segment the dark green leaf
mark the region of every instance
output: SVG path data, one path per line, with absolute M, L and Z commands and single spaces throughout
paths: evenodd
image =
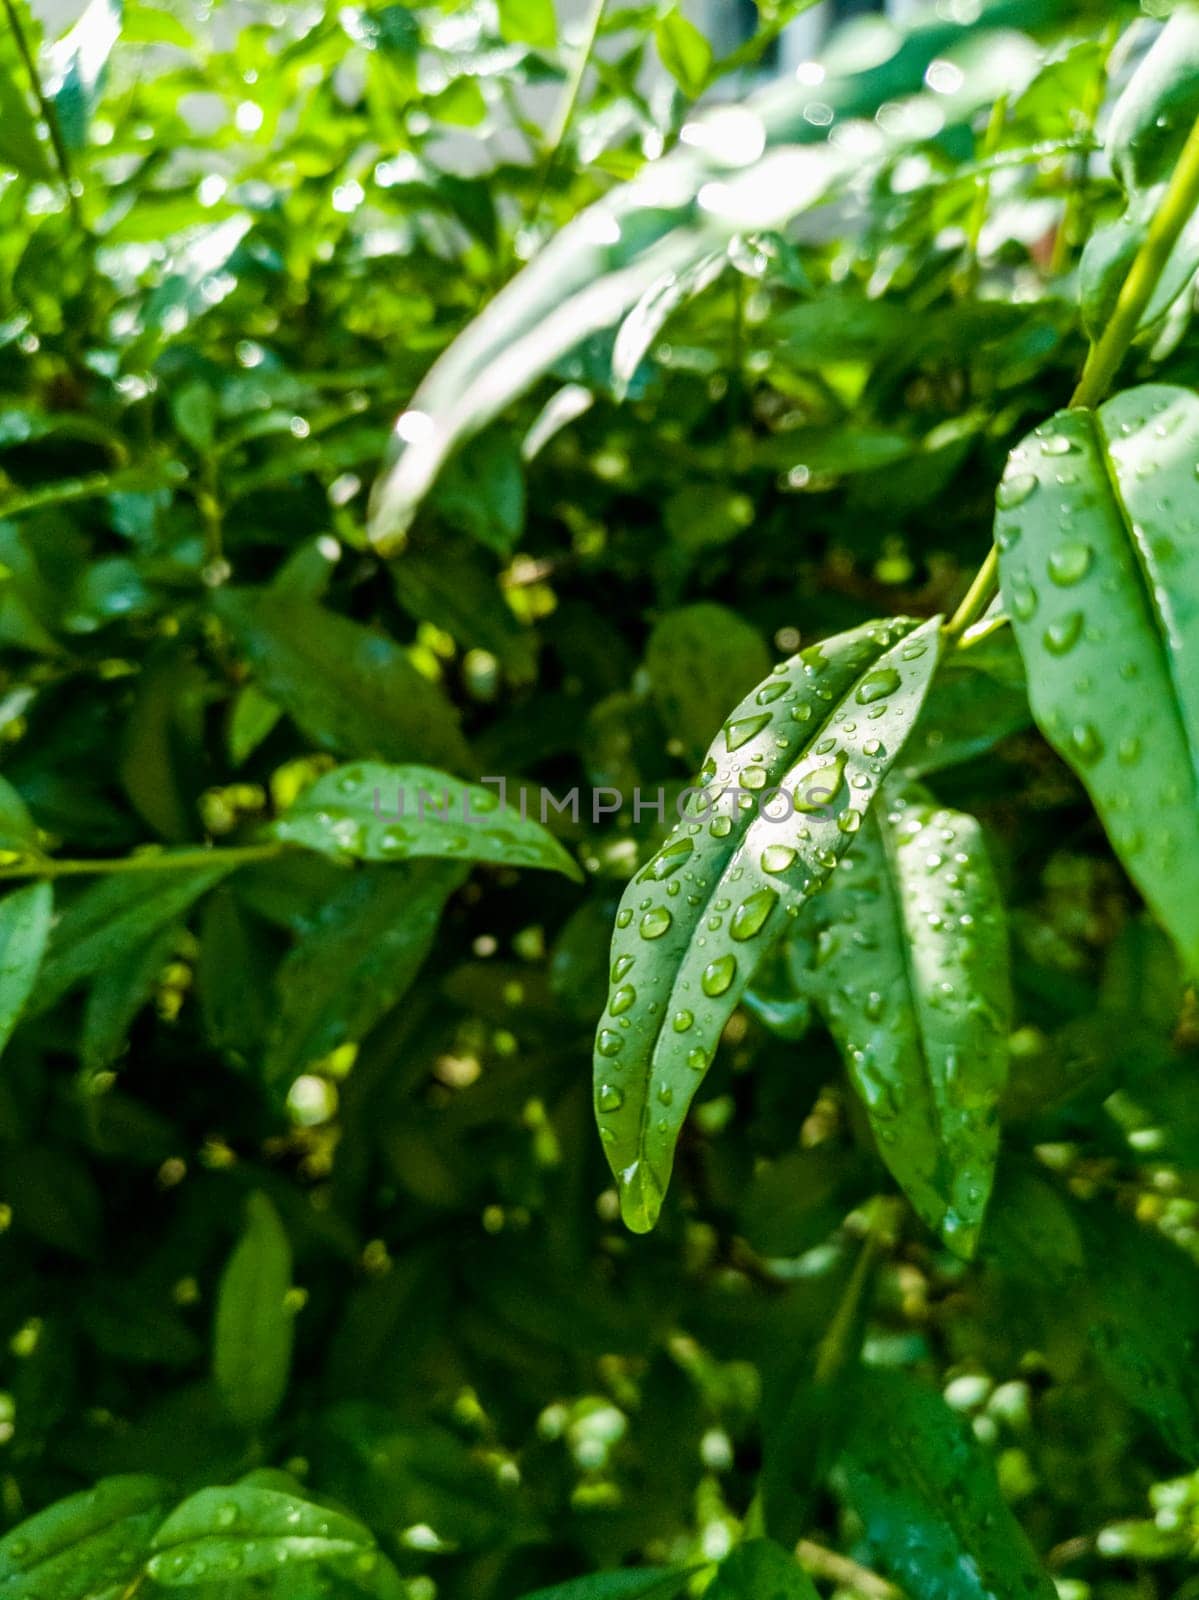
M 712 1583 L 705 1593 L 709 1600 L 817 1600 L 816 1590 L 794 1556 L 779 1545 L 767 1540 L 754 1540 L 741 1546 L 723 1560 Z
M 309 1563 L 325 1563 L 342 1557 L 359 1561 L 365 1578 L 376 1564 L 373 1540 L 368 1530 L 350 1517 L 279 1490 L 242 1483 L 199 1490 L 176 1508 L 157 1531 L 147 1570 L 154 1583 L 169 1588 L 209 1584 L 215 1574 L 240 1581 Z
M 664 727 L 681 742 L 686 760 L 698 764 L 719 727 L 729 704 L 765 676 L 771 663 L 759 632 L 725 607 L 705 602 L 671 612 L 655 626 L 647 646 L 646 665 L 655 704 Z
M 0 901 L 0 1054 L 4 1050 L 32 992 L 48 941 L 53 911 L 53 895 L 49 882 L 39 882 L 11 891 Z
M 417 670 L 404 651 L 386 636 L 299 598 L 262 591 L 224 591 L 216 601 L 218 613 L 250 660 L 263 691 L 286 710 L 303 732 L 322 748 L 353 756 L 378 756 L 387 760 L 425 759 L 459 771 L 471 765 L 454 710 L 440 690 Z
M 245 1229 L 225 1267 L 219 1286 L 214 1329 L 213 1372 L 219 1394 L 232 1419 L 247 1430 L 257 1430 L 273 1416 L 285 1394 L 290 1369 L 293 1334 L 293 1315 L 285 1300 L 291 1287 L 291 1250 L 289 1240 L 273 1206 L 264 1194 L 254 1192 L 247 1199 Z
M 66 1498 L 20 1524 L 0 1542 L 0 1593 L 10 1600 L 91 1600 L 95 1595 L 115 1593 L 138 1574 L 153 1533 L 165 1512 L 169 1486 L 156 1478 L 144 1475 L 104 1478 L 92 1489 Z

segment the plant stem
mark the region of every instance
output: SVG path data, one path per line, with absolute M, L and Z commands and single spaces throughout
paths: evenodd
M 107 875 L 162 871 L 188 870 L 219 864 L 233 866 L 274 859 L 289 847 L 279 841 L 224 849 L 202 848 L 159 853 L 150 852 L 117 858 L 75 859 L 26 859 L 8 866 L 0 866 L 0 880 L 23 878 L 52 878 L 85 875 Z
M 1125 280 L 1111 318 L 1100 340 L 1092 346 L 1070 405 L 1075 408 L 1092 408 L 1102 400 L 1130 345 L 1174 247 L 1199 202 L 1199 123 L 1197 119 L 1182 151 L 1169 184 Z
M 530 224 L 536 225 L 554 167 L 577 106 L 587 68 L 595 46 L 606 0 L 593 0 L 585 20 L 583 36 L 570 69 L 562 99 L 547 134 L 540 178 L 531 213 Z
M 1121 288 L 1113 314 L 1100 339 L 1092 344 L 1081 376 L 1069 403 L 1071 408 L 1092 408 L 1100 404 L 1130 347 L 1172 251 L 1199 202 L 1199 119 L 1195 121 L 1170 181 Z M 993 545 L 944 632 L 949 637 L 957 637 L 982 614 L 994 589 L 998 570 L 998 551 Z
M 87 233 L 80 206 L 79 197 L 69 155 L 63 137 L 55 108 L 46 95 L 37 66 L 20 21 L 14 0 L 3 0 L 4 9 L 42 117 L 46 124 L 57 165 L 73 220 L 82 233 Z
M 1075 240 L 1089 166 L 1090 152 L 1086 149 L 1072 162 L 1073 172 L 1062 218 L 1055 236 L 1049 270 L 1051 276 L 1058 276 L 1065 271 L 1070 250 Z M 1106 26 L 1100 42 L 1101 57 L 1097 71 L 1088 87 L 1081 109 L 1084 127 L 1088 137 L 1092 137 L 1103 102 L 1110 58 L 1119 34 L 1119 24 L 1113 18 Z
M 989 172 L 985 171 L 975 179 L 975 188 L 967 231 L 967 252 L 965 265 L 958 282 L 959 296 L 964 297 L 974 293 L 980 272 L 980 243 L 990 201 L 991 185 Z M 993 104 L 984 137 L 982 151 L 982 162 L 987 162 L 996 155 L 1005 122 L 1008 102 L 1006 95 L 1000 95 Z
M 866 1236 L 838 1305 L 817 1352 L 813 1378 L 816 1385 L 827 1385 L 835 1381 L 850 1360 L 854 1344 L 854 1330 L 871 1282 L 881 1243 L 878 1226 L 875 1222 Z
M 831 1581 L 842 1587 L 855 1591 L 870 1600 L 905 1600 L 904 1593 L 880 1575 L 854 1561 L 849 1557 L 804 1538 L 795 1545 L 795 1556 L 801 1567 L 813 1577 Z

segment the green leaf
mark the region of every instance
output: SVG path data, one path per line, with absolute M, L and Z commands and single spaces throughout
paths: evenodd
M 524 1596 L 522 1600 L 671 1600 L 679 1593 L 690 1574 L 690 1569 L 644 1568 L 601 1573 L 535 1591 Z
M 65 908 L 55 925 L 30 1003 L 36 1013 L 44 1012 L 78 984 L 113 961 L 124 959 L 132 945 L 143 943 L 165 927 L 177 921 L 197 899 L 229 873 L 235 863 L 222 862 L 215 852 L 212 865 L 181 870 L 143 871 L 115 874 L 85 889 Z
M 413 620 L 430 622 L 450 635 L 464 649 L 484 651 L 496 657 L 512 682 L 522 684 L 535 678 L 537 649 L 533 631 L 519 622 L 502 596 L 486 555 L 464 538 L 456 539 L 446 531 L 429 550 L 410 547 L 390 566 L 397 601 Z
M 523 530 L 525 517 L 525 486 L 519 448 L 507 432 L 496 429 L 468 442 L 440 481 L 433 499 L 434 508 L 452 526 L 501 555 L 510 555 Z
M 904 1373 L 878 1370 L 862 1372 L 843 1399 L 852 1412 L 851 1428 L 841 1461 L 846 1499 L 863 1524 L 870 1565 L 877 1565 L 906 1592 L 923 1600 L 991 1600 L 996 1594 L 1030 1600 L 1054 1600 L 1056 1591 L 1002 1497 L 990 1462 L 968 1425 L 936 1393 Z
M 8 1600 L 91 1600 L 94 1595 L 115 1593 L 138 1574 L 152 1535 L 165 1511 L 169 1486 L 153 1476 L 132 1475 L 104 1478 L 93 1488 L 60 1501 L 17 1526 L 0 1541 L 0 1593 Z
M 49 938 L 53 909 L 52 891 L 49 882 L 37 882 L 10 892 L 0 902 L 0 1054 L 4 1050 L 32 992 Z
M 729 609 L 713 603 L 701 603 L 670 612 L 653 629 L 647 647 L 645 663 L 656 708 L 666 730 L 681 742 L 687 761 L 698 763 L 718 730 L 730 700 L 743 694 L 769 672 L 770 658 L 759 632 Z
M 360 871 L 348 879 L 343 890 L 323 904 L 309 923 L 302 938 L 281 965 L 276 980 L 278 1001 L 263 1068 L 269 1081 L 286 1086 L 295 1074 L 345 1044 L 356 1043 L 393 1007 L 411 985 L 431 947 L 447 899 L 463 882 L 463 869 L 456 864 L 420 863 Z
M 1061 411 L 1013 450 L 997 498 L 996 531 L 1003 593 L 1028 673 L 1031 706 L 1041 731 L 1086 786 L 1117 854 L 1146 900 L 1174 938 L 1191 975 L 1199 973 L 1199 625 L 1199 591 L 1187 533 L 1199 515 L 1199 397 L 1184 389 L 1154 385 L 1124 392 L 1095 411 Z
M 218 1290 L 214 1328 L 213 1369 L 216 1386 L 229 1415 L 243 1428 L 256 1431 L 274 1415 L 287 1389 L 293 1338 L 293 1315 L 284 1302 L 291 1287 L 291 1247 L 275 1209 L 265 1195 L 256 1192 L 247 1197 L 245 1229 L 225 1267 Z
M 1000 1137 L 997 1109 L 1006 1078 L 1011 1006 L 1006 928 L 1002 906 L 978 822 L 960 813 L 939 807 L 927 795 L 885 791 L 826 890 L 812 903 L 804 931 L 818 930 L 819 944 L 811 992 L 824 1012 L 869 1117 L 881 1155 L 920 1215 L 959 1255 L 972 1255 L 991 1186 Z
M 454 451 L 588 338 L 612 327 L 667 275 L 687 273 L 742 233 L 777 229 L 888 163 L 929 125 L 961 124 L 1028 65 L 1030 50 L 1009 31 L 1022 22 L 1047 22 L 1044 0 L 1006 6 L 1007 31 L 970 30 L 977 54 L 955 93 L 929 95 L 930 118 L 887 119 L 873 137 L 870 153 L 826 138 L 828 111 L 840 121 L 873 117 L 883 102 L 921 94 L 924 72 L 966 29 L 930 29 L 913 32 L 880 70 L 877 57 L 843 59 L 815 85 L 792 80 L 772 86 L 737 106 L 715 106 L 690 122 L 688 139 L 570 222 L 464 331 L 434 365 L 397 421 L 384 470 L 371 493 L 370 538 L 385 555 L 399 551 L 418 508 Z M 705 73 L 703 39 L 675 8 L 660 24 L 670 66 L 685 74 Z
M 582 873 L 573 859 L 541 824 L 521 816 L 495 789 L 464 782 L 436 769 L 420 766 L 390 766 L 380 763 L 356 763 L 339 767 L 319 777 L 270 828 L 275 837 L 341 859 L 395 861 L 410 857 L 433 857 L 548 869 L 581 881 Z
M 502 37 L 513 42 L 529 44 L 537 49 L 552 49 L 557 41 L 557 28 L 553 0 L 499 0 L 499 22 Z
M 791 1553 L 770 1540 L 753 1540 L 739 1547 L 723 1560 L 711 1585 L 705 1592 L 706 1600 L 818 1600 L 817 1593 L 811 1581 Z
M 226 590 L 215 599 L 216 610 L 252 663 L 263 692 L 286 710 L 303 732 L 323 749 L 358 757 L 377 756 L 386 760 L 427 759 L 455 771 L 470 767 L 470 759 L 457 724 L 457 715 L 440 690 L 419 672 L 402 649 L 382 633 L 349 620 L 301 598 L 266 591 Z
M 109 1066 L 123 1051 L 132 1022 L 154 993 L 158 980 L 178 941 L 179 929 L 169 923 L 148 940 L 124 951 L 100 970 L 88 993 L 80 1046 L 81 1061 L 89 1070 L 96 1071 Z
M 36 856 L 40 854 L 37 828 L 20 793 L 4 778 L 0 776 L 0 850 L 5 864 L 13 864 L 23 856 Z
M 698 776 L 705 789 L 691 791 L 667 840 L 624 891 L 613 940 L 610 997 L 597 1034 L 594 1064 L 595 1108 L 607 1159 L 619 1183 L 624 1221 L 637 1232 L 653 1227 L 665 1191 L 681 1126 L 726 1022 L 777 935 L 848 850 L 888 768 L 898 757 L 929 686 L 940 648 L 938 619 L 920 625 L 904 620 L 871 624 L 812 647 L 780 666 L 730 713 Z
M 699 98 L 707 84 L 713 61 L 712 49 L 706 37 L 676 6 L 659 18 L 655 26 L 655 41 L 662 64 L 675 80 L 685 95 L 692 99 Z
M 175 1509 L 159 1529 L 153 1541 L 155 1553 L 145 1565 L 153 1582 L 168 1588 L 210 1584 L 216 1574 L 238 1582 L 300 1565 L 356 1558 L 361 1561 L 375 1557 L 374 1541 L 368 1529 L 346 1515 L 280 1490 L 245 1483 L 199 1490 Z

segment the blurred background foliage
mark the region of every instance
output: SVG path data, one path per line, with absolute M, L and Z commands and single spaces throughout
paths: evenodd
M 1124 204 L 1096 148 L 1097 121 L 1157 25 L 1128 5 L 993 4 L 1028 69 L 974 122 L 918 138 L 812 232 L 745 236 L 563 362 L 556 374 L 456 455 L 395 558 L 380 560 L 365 537 L 366 496 L 394 422 L 439 351 L 562 223 L 678 140 L 694 96 L 740 97 L 801 5 L 763 3 L 746 39 L 713 43 L 677 6 L 613 3 L 567 25 L 548 0 L 451 0 L 429 5 L 94 4 L 65 36 L 11 0 L 0 27 L 0 816 L 9 871 L 37 852 L 86 861 L 163 848 L 249 847 L 244 866 L 61 878 L 49 958 L 0 1072 L 0 1510 L 9 1525 L 112 1474 L 153 1474 L 181 1498 L 235 1479 L 349 1513 L 416 1600 L 500 1600 L 620 1562 L 704 1567 L 737 1544 L 758 1489 L 823 1593 L 932 1600 L 986 1592 L 941 1538 L 956 1513 L 887 1502 L 874 1423 L 974 1442 L 1066 1600 L 1154 1600 L 1198 1594 L 1199 1101 L 1194 1092 L 1199 1021 L 1165 938 L 1143 917 L 1079 786 L 1032 731 L 1011 637 L 998 635 L 941 678 L 912 749 L 936 796 L 981 818 L 1011 914 L 1017 1010 L 1000 1179 L 977 1263 L 954 1261 L 895 1196 L 827 1037 L 778 969 L 734 1017 L 687 1132 L 659 1231 L 625 1235 L 592 1125 L 589 1058 L 616 898 L 657 837 L 655 814 L 548 819 L 587 879 L 422 862 L 349 868 L 316 854 L 252 860 L 256 831 L 340 758 L 379 756 L 539 784 L 681 789 L 730 704 L 783 654 L 874 616 L 951 609 L 989 544 L 993 490 L 1012 440 L 1068 399 L 1085 353 L 1076 279 L 1081 243 Z M 870 1224 L 877 1254 L 861 1389 L 816 1360 Z M 1194 386 L 1199 360 L 1189 292 L 1133 357 L 1144 373 Z M 336 1562 L 243 1581 L 187 1579 L 205 1594 L 362 1592 Z M 898 36 L 874 17 L 837 46 L 885 64 Z M 82 1594 L 153 1592 L 114 1561 Z M 969 26 L 978 0 L 941 0 L 927 27 Z

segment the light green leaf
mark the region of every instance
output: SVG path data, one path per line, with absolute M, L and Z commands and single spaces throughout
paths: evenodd
M 184 1501 L 166 1520 L 154 1538 L 155 1553 L 146 1565 L 153 1582 L 168 1588 L 209 1584 L 217 1573 L 242 1581 L 265 1574 L 278 1574 L 284 1567 L 355 1557 L 364 1561 L 375 1556 L 374 1540 L 368 1530 L 349 1516 L 282 1491 L 248 1484 L 204 1488 Z
M 885 791 L 824 892 L 811 904 L 804 931 L 820 930 L 812 987 L 870 1119 L 881 1155 L 922 1218 L 960 1255 L 972 1255 L 992 1182 L 999 1141 L 998 1104 L 1006 1078 L 1011 1005 L 1005 918 L 979 826 L 973 818 L 942 808 L 917 790 L 907 794 Z
M 620 1185 L 623 1217 L 636 1232 L 652 1228 L 672 1169 L 674 1148 L 690 1102 L 708 1068 L 723 1027 L 777 936 L 848 850 L 887 770 L 898 757 L 928 689 L 939 652 L 939 623 L 901 620 L 871 624 L 824 642 L 782 664 L 732 711 L 711 748 L 677 826 L 624 892 L 613 935 L 610 997 L 597 1034 L 594 1071 L 595 1106 L 605 1153 Z
M 6 864 L 14 864 L 15 860 L 25 856 L 36 856 L 40 853 L 37 829 L 21 795 L 6 779 L 0 776 L 0 848 Z
M 108 58 L 121 33 L 121 0 L 92 0 L 76 24 L 48 51 L 47 93 L 53 102 L 64 142 L 69 149 L 80 150 L 86 145 L 87 127 L 98 100 Z
M 503 38 L 518 43 L 528 44 L 539 50 L 552 49 L 557 41 L 557 27 L 553 0 L 498 0 L 500 31 Z
M 214 1329 L 213 1372 L 219 1394 L 232 1419 L 248 1431 L 258 1429 L 274 1415 L 286 1392 L 293 1339 L 293 1317 L 284 1300 L 291 1286 L 291 1247 L 275 1209 L 265 1195 L 255 1192 L 247 1200 L 245 1229 L 223 1271 L 218 1292 Z
M 174 871 L 144 871 L 116 874 L 86 888 L 68 905 L 56 922 L 30 1002 L 35 1013 L 41 1013 L 56 1003 L 69 990 L 111 962 L 124 958 L 132 945 L 144 943 L 164 927 L 178 920 L 199 897 L 233 869 L 214 852 L 213 865 Z
M 525 1596 L 523 1600 L 673 1600 L 691 1574 L 689 1569 L 642 1568 L 595 1574 L 536 1591 Z
M 655 26 L 655 41 L 662 64 L 675 80 L 685 95 L 693 99 L 698 98 L 706 86 L 712 66 L 713 52 L 704 34 L 676 6 L 659 18 Z
M 431 857 L 543 868 L 580 880 L 583 875 L 574 860 L 544 827 L 509 807 L 496 789 L 467 783 L 431 767 L 354 762 L 324 774 L 304 792 L 270 830 L 276 838 L 342 859 L 395 861 L 410 857 Z
M 345 1044 L 359 1042 L 408 990 L 430 949 L 446 902 L 463 880 L 464 870 L 454 863 L 407 863 L 361 871 L 348 878 L 343 890 L 322 905 L 277 973 L 277 1010 L 263 1066 L 269 1082 L 286 1086 L 297 1072 Z
M 846 1499 L 863 1523 L 870 1565 L 880 1567 L 904 1592 L 924 1600 L 992 1600 L 997 1594 L 1028 1600 L 1055 1600 L 1056 1590 L 1001 1495 L 993 1467 L 966 1421 L 953 1412 L 939 1394 L 898 1370 L 863 1371 L 842 1399 L 852 1420 L 842 1459 Z
M 460 771 L 471 763 L 458 726 L 456 713 L 439 688 L 422 675 L 399 646 L 382 633 L 349 620 L 302 598 L 267 591 L 225 590 L 216 598 L 216 610 L 252 663 L 262 691 L 285 709 L 304 733 L 324 749 L 355 756 L 378 756 L 386 760 L 427 759 Z
M 668 613 L 653 629 L 647 646 L 645 662 L 655 706 L 670 737 L 680 740 L 687 760 L 698 763 L 721 725 L 727 705 L 768 674 L 770 657 L 760 633 L 737 614 L 718 604 L 700 603 Z
M 1032 710 L 1041 731 L 1086 786 L 1123 866 L 1175 940 L 1191 975 L 1199 973 L 1199 587 L 1188 533 L 1199 517 L 1199 399 L 1189 390 L 1155 385 L 1124 392 L 1097 410 L 1062 411 L 1013 450 L 997 497 L 996 533 L 1004 598 L 1027 669 Z
M 814 1586 L 793 1555 L 778 1544 L 768 1540 L 754 1540 L 742 1545 L 723 1560 L 711 1585 L 705 1592 L 706 1600 L 819 1600 Z
M 5 1048 L 32 992 L 49 937 L 53 908 L 52 890 L 48 881 L 30 884 L 7 894 L 0 902 L 0 1053 Z
M 1026 22 L 1049 23 L 1045 0 L 1017 0 L 1004 8 L 1004 31 L 965 25 L 923 29 L 895 41 L 883 68 L 875 55 L 832 63 L 819 85 L 782 80 L 738 105 L 715 106 L 690 122 L 687 139 L 571 221 L 441 355 L 397 421 L 384 470 L 373 490 L 369 515 L 371 539 L 384 554 L 398 553 L 414 516 L 450 455 L 587 338 L 615 326 L 653 287 L 723 251 L 735 234 L 777 229 L 886 165 L 934 119 L 938 127 L 967 122 L 990 95 L 1009 88 L 1038 56 L 1013 30 Z M 829 115 L 842 125 L 854 118 L 872 119 L 883 102 L 921 94 L 926 67 L 969 38 L 974 51 L 955 93 L 929 95 L 931 118 L 889 119 L 872 133 L 870 150 L 826 138 Z M 698 76 L 701 52 L 679 13 L 661 32 L 673 68 Z
M 92 1595 L 113 1593 L 137 1575 L 153 1534 L 165 1511 L 169 1486 L 151 1476 L 131 1475 L 102 1479 L 94 1488 L 65 1498 L 15 1527 L 0 1542 L 0 1594 L 9 1600 L 91 1600 Z

